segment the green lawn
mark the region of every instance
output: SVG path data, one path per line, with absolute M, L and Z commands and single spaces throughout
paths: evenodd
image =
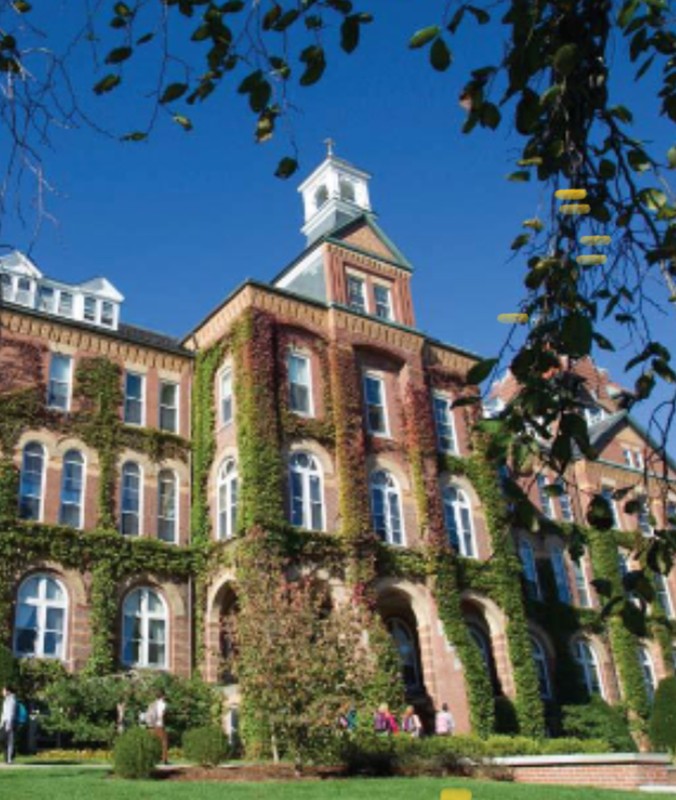
M 438 800 L 442 788 L 469 788 L 476 800 L 624 800 L 631 797 L 653 800 L 666 796 L 602 790 L 525 785 L 449 778 L 374 779 L 333 780 L 299 783 L 171 783 L 159 781 L 124 781 L 110 777 L 108 770 L 101 768 L 41 768 L 27 769 L 18 768 L 0 769 L 0 797 L 9 800 L 167 800 L 300 800 L 432 800 Z

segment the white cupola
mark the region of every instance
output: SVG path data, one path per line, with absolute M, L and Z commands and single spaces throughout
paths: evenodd
M 301 230 L 306 237 L 308 246 L 322 236 L 367 212 L 371 212 L 368 185 L 370 175 L 333 154 L 333 141 L 327 140 L 328 150 L 327 157 L 297 189 L 303 196 L 304 212 L 304 224 Z

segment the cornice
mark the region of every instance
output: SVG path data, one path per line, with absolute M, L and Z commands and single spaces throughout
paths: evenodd
M 361 266 L 394 279 L 400 277 L 403 268 L 408 273 L 410 270 L 395 262 L 389 260 L 384 257 L 375 255 L 370 255 L 353 245 L 347 243 L 330 240 L 327 243 L 327 249 L 330 254 L 341 255 L 344 259 L 348 254 L 350 262 L 356 266 Z

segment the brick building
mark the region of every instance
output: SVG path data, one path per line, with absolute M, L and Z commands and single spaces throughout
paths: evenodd
M 475 656 L 488 690 L 527 717 L 528 682 L 536 681 L 543 713 L 581 692 L 598 693 L 614 704 L 627 696 L 627 670 L 600 616 L 593 561 L 588 550 L 577 563 L 567 554 L 565 526 L 583 522 L 592 493 L 648 483 L 640 515 L 628 516 L 609 493 L 615 516 L 613 581 L 631 566 L 622 555 L 632 550 L 635 528 L 646 537 L 675 510 L 676 468 L 665 481 L 653 473 L 653 443 L 619 406 L 620 389 L 591 362 L 576 366 L 586 380 L 585 404 L 592 442 L 601 452 L 598 461 L 575 460 L 564 492 L 555 498 L 543 491 L 549 477 L 534 470 L 522 483 L 544 518 L 562 524 L 537 535 L 501 528 L 488 504 L 485 481 L 475 480 L 478 455 L 472 443 L 473 406 L 453 406 L 453 401 L 473 392 L 463 380 L 479 356 L 427 337 L 416 328 L 410 282 L 413 267 L 378 225 L 369 201 L 369 175 L 331 154 L 300 187 L 305 211 L 305 250 L 270 283 L 248 281 L 238 287 L 181 342 L 122 322 L 122 295 L 103 277 L 73 287 L 45 277 L 28 258 L 15 253 L 0 260 L 0 521 L 13 556 L 0 566 L 0 619 L 2 635 L 18 656 L 59 659 L 70 669 L 162 668 L 186 676 L 196 670 L 225 689 L 233 708 L 241 701 L 235 679 L 221 668 L 229 643 L 227 619 L 237 611 L 237 573 L 233 554 L 242 531 L 242 502 L 251 503 L 256 466 L 239 451 L 250 434 L 249 391 L 269 380 L 272 394 L 268 423 L 278 449 L 282 478 L 272 485 L 289 523 L 315 541 L 339 541 L 353 505 L 363 502 L 370 511 L 370 528 L 378 537 L 377 610 L 398 646 L 407 694 L 425 713 L 447 701 L 462 732 L 476 722 L 477 671 L 462 667 Z M 632 640 L 632 655 L 648 698 L 659 678 L 674 670 L 673 627 L 676 577 L 657 580 L 656 604 L 646 636 Z M 423 561 L 435 531 L 450 543 L 459 593 L 452 612 L 440 583 L 431 579 Z M 349 399 L 336 362 L 356 378 L 358 425 L 346 440 L 339 423 Z M 493 388 L 489 411 L 494 414 L 518 391 L 509 375 Z M 326 580 L 337 603 L 349 596 L 346 580 L 326 570 Z M 209 568 L 201 584 L 188 555 L 196 548 L 207 554 Z M 254 333 L 238 351 L 243 319 L 262 321 L 265 336 Z M 363 457 L 346 470 L 345 448 L 357 444 Z M 505 589 L 495 569 L 519 569 Z M 517 662 L 526 642 L 532 662 Z

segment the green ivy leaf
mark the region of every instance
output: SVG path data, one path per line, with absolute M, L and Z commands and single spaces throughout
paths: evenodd
M 570 43 L 564 45 L 557 50 L 553 60 L 553 65 L 556 70 L 563 75 L 567 76 L 571 74 L 575 68 L 579 60 L 579 50 L 576 44 Z
M 498 358 L 492 358 L 488 359 L 484 359 L 471 367 L 466 376 L 466 383 L 470 385 L 477 385 L 484 381 L 491 373 L 493 369 L 498 362 Z
M 442 37 L 437 37 L 430 49 L 430 63 L 435 70 L 443 72 L 448 69 L 452 62 L 452 57 L 451 52 Z
M 412 49 L 420 48 L 426 45 L 434 39 L 440 32 L 439 26 L 430 26 L 417 31 L 411 38 L 409 42 L 409 47 Z
M 160 103 L 165 104 L 179 99 L 188 90 L 188 85 L 184 83 L 172 83 L 164 91 L 160 99 Z
M 287 179 L 297 171 L 298 167 L 298 163 L 296 159 L 289 157 L 284 157 L 279 162 L 275 172 L 275 176 L 282 179 Z

